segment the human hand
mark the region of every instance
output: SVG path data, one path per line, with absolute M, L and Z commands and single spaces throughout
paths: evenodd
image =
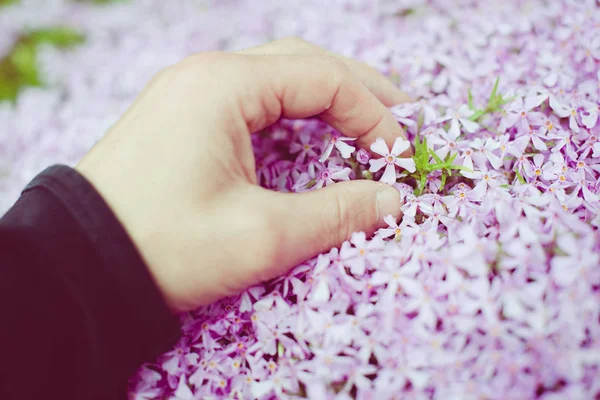
M 341 244 L 354 231 L 374 232 L 389 214 L 399 218 L 401 205 L 398 192 L 390 186 L 367 180 L 343 182 L 308 193 L 288 194 L 270 191 L 256 185 L 255 164 L 250 135 L 274 123 L 281 117 L 295 119 L 317 116 L 346 136 L 356 137 L 359 146 L 367 147 L 381 136 L 389 146 L 404 132 L 386 107 L 406 101 L 407 97 L 376 71 L 363 64 L 338 56 L 298 39 L 285 39 L 280 41 L 235 53 L 212 52 L 195 55 L 160 72 L 146 87 L 132 106 L 76 167 L 95 187 L 107 201 L 134 241 L 168 304 L 176 312 L 189 310 L 243 290 L 249 286 L 280 275 L 298 263 Z

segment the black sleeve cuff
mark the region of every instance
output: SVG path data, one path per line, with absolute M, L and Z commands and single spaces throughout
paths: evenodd
M 79 367 L 90 371 L 79 371 L 83 380 L 93 386 L 94 376 L 103 378 L 105 385 L 111 386 L 111 380 L 121 380 L 134 372 L 142 363 L 150 361 L 173 346 L 180 336 L 179 319 L 170 312 L 137 249 L 118 219 L 100 195 L 86 179 L 72 168 L 58 165 L 46 169 L 29 184 L 16 204 L 1 220 L 2 227 L 16 231 L 26 231 L 36 238 L 32 243 L 47 259 L 48 272 L 62 282 L 60 290 L 64 290 L 80 312 L 73 324 L 76 331 L 80 328 L 85 337 L 82 341 L 83 349 L 74 349 L 79 355 L 74 360 L 85 360 L 86 364 Z

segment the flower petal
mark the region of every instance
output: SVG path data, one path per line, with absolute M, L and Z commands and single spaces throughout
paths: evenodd
M 464 118 L 460 118 L 459 120 L 460 122 L 467 132 L 472 133 L 473 133 L 479 128 L 479 124 L 468 119 Z
M 371 159 L 369 160 L 370 166 L 369 171 L 372 172 L 376 172 L 380 170 L 386 163 L 385 159 L 384 158 L 380 158 L 378 159 Z
M 388 148 L 383 138 L 377 138 L 375 142 L 370 146 L 371 151 L 382 156 L 386 156 L 390 153 Z
M 333 143 L 330 142 L 323 153 L 319 160 L 320 163 L 324 163 L 330 155 L 333 149 Z
M 382 177 L 381 176 L 380 182 L 386 183 L 391 185 L 396 182 L 396 172 L 394 164 L 388 164 Z
M 404 169 L 412 173 L 416 170 L 416 166 L 415 161 L 411 158 L 396 158 L 394 162 L 395 164 Z
M 342 141 L 338 140 L 337 142 L 336 140 L 335 146 L 340 152 L 343 158 L 348 159 L 346 158 L 350 158 L 351 154 L 357 149 L 353 146 L 351 146 Z
M 392 148 L 391 153 L 396 156 L 401 154 L 410 147 L 410 143 L 406 140 L 400 137 L 397 137 L 395 141 Z

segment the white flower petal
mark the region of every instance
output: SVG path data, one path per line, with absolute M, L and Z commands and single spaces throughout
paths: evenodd
M 388 148 L 383 138 L 377 138 L 375 142 L 370 146 L 370 148 L 373 152 L 382 156 L 386 156 L 390 153 Z
M 333 143 L 330 142 L 329 144 L 323 153 L 319 160 L 320 163 L 324 163 L 327 160 L 331 153 L 333 149 Z
M 394 162 L 395 164 L 404 169 L 412 173 L 416 170 L 416 166 L 415 161 L 411 158 L 396 158 Z
M 395 141 L 392 148 L 391 153 L 396 156 L 401 154 L 410 147 L 410 143 L 406 140 L 400 137 L 397 137 Z
M 460 122 L 467 132 L 472 133 L 477 132 L 475 131 L 479 128 L 479 124 L 468 119 L 464 118 L 460 118 L 459 120 Z
M 380 158 L 378 159 L 371 159 L 369 160 L 370 166 L 369 171 L 372 172 L 376 172 L 380 170 L 386 164 L 386 160 L 384 158 Z
M 357 149 L 353 146 L 351 146 L 342 141 L 338 140 L 337 142 L 336 140 L 335 146 L 340 152 L 343 158 L 348 159 L 346 158 L 350 158 L 351 154 Z
M 388 164 L 385 170 L 383 175 L 380 180 L 380 182 L 386 183 L 391 185 L 396 182 L 396 173 L 394 164 Z

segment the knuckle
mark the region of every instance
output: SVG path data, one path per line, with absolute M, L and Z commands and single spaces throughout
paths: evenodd
M 328 109 L 336 103 L 338 99 L 338 95 L 342 89 L 350 87 L 353 81 L 351 72 L 344 62 L 333 56 L 325 54 L 319 56 L 322 61 L 325 65 L 325 70 L 329 72 L 327 75 L 325 85 L 330 88 L 329 92 L 333 93 L 332 100 L 326 109 Z
M 349 79 L 351 75 L 351 71 L 350 70 L 344 61 L 332 55 L 328 54 L 322 54 L 318 56 L 323 60 L 323 61 L 329 65 L 333 72 L 337 75 L 339 79 Z

